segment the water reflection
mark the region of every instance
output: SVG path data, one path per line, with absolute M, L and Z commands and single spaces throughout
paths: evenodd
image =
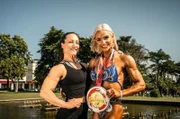
M 136 104 L 124 104 L 122 105 L 127 106 L 128 112 L 129 112 L 131 117 L 136 117 L 138 119 L 138 117 L 142 116 L 143 117 L 146 119 L 163 119 L 163 117 L 168 117 L 168 119 L 180 119 L 180 112 L 179 107 L 171 106 L 154 105 Z
M 18 106 L 20 105 L 16 103 L 12 103 L 10 104 L 0 104 L 0 111 L 1 119 L 41 119 L 40 110 L 39 108 L 22 108 Z
M 26 108 L 20 107 L 18 103 L 2 103 L 4 104 L 0 104 L 0 119 L 55 119 L 56 111 L 41 111 L 41 109 L 39 108 Z M 140 114 L 143 114 L 145 118 L 143 119 L 152 119 L 152 115 L 153 113 L 154 117 L 153 119 L 161 119 L 160 116 L 162 113 L 163 111 L 165 115 L 166 114 L 170 113 L 169 110 L 171 110 L 171 117 L 168 117 L 168 119 L 180 119 L 180 117 L 177 116 L 180 115 L 180 111 L 176 112 L 174 111 L 178 108 L 177 107 L 169 106 L 148 105 L 127 104 L 123 104 L 123 106 L 127 106 L 128 112 L 130 113 L 130 117 L 124 118 L 127 119 L 142 119 L 138 116 L 140 116 Z M 141 111 L 142 113 L 140 113 Z M 90 117 L 88 118 L 90 119 Z

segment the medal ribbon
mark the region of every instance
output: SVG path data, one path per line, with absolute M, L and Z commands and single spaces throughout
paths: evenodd
M 111 60 L 113 56 L 114 52 L 114 49 L 113 49 L 110 56 L 108 58 L 104 66 L 103 65 L 103 60 L 102 53 L 101 53 L 98 64 L 96 78 L 96 84 L 97 86 L 101 86 L 102 82 L 103 74 L 103 67 L 106 68 L 108 64 Z

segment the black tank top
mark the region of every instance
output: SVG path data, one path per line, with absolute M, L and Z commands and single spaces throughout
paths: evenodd
M 67 73 L 64 79 L 60 81 L 60 85 L 63 91 L 66 95 L 67 99 L 76 98 L 82 97 L 85 96 L 86 79 L 87 74 L 86 69 L 81 63 L 82 68 L 80 69 L 75 69 L 69 66 L 65 63 L 63 63 L 67 71 Z

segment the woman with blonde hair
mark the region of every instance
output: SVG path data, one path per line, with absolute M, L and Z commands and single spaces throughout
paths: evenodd
M 99 113 L 95 112 L 93 114 L 93 119 L 121 119 L 123 115 L 123 108 L 121 102 L 122 97 L 127 96 L 129 96 L 144 90 L 146 86 L 142 76 L 138 69 L 134 60 L 131 56 L 121 53 L 118 52 L 118 47 L 115 35 L 113 31 L 109 25 L 107 24 L 99 24 L 95 29 L 94 33 L 91 40 L 91 49 L 92 51 L 100 54 L 97 58 L 93 58 L 91 59 L 88 67 L 90 71 L 90 76 L 92 81 L 95 86 L 99 86 L 104 88 L 112 106 L 112 110 L 105 110 Z M 122 86 L 124 82 L 125 76 L 125 72 L 127 72 L 131 79 L 134 83 L 133 85 L 126 89 L 122 89 Z

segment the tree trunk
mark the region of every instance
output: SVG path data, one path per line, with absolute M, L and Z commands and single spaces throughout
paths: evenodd
M 15 92 L 18 92 L 18 85 L 19 79 L 17 79 L 16 84 Z

